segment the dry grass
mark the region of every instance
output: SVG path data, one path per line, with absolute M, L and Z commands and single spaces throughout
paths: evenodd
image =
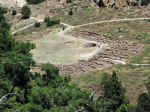
M 150 22 L 148 20 L 144 20 L 144 21 L 121 22 L 107 23 L 102 24 L 92 25 L 81 27 L 75 30 L 78 31 L 83 31 L 94 32 L 99 34 L 104 35 L 107 37 L 111 37 L 116 40 L 121 39 L 136 40 L 136 41 L 145 45 L 145 48 L 143 52 L 139 55 L 130 59 L 129 58 L 129 62 L 134 63 L 149 64 L 150 62 L 150 48 L 149 44 L 150 42 L 150 34 L 149 30 L 150 26 Z
M 143 92 L 146 91 L 145 86 L 145 80 L 147 80 L 150 75 L 150 71 L 149 67 L 136 67 L 129 65 L 118 65 L 116 66 L 112 66 L 114 67 L 107 68 L 101 71 L 92 72 L 90 73 L 72 77 L 73 80 L 72 81 L 76 83 L 82 87 L 82 88 L 86 88 L 93 92 L 94 91 L 96 91 L 96 96 L 100 95 L 101 91 L 100 85 L 102 77 L 103 76 L 102 73 L 107 73 L 111 74 L 113 70 L 117 71 L 119 78 L 122 82 L 123 85 L 126 89 L 126 93 L 129 99 L 131 104 L 136 104 L 138 96 Z
M 74 25 L 79 25 L 91 22 L 99 21 L 103 20 L 107 20 L 119 18 L 123 19 L 126 18 L 131 18 L 146 17 L 150 17 L 150 8 L 148 7 L 141 7 L 143 8 L 135 7 L 131 7 L 130 9 L 122 8 L 124 9 L 115 10 L 117 9 L 102 8 L 98 8 L 89 7 L 81 9 L 80 9 L 76 11 L 75 10 L 72 16 L 71 16 L 67 14 L 61 10 L 59 10 L 57 11 L 58 15 L 61 19 L 61 21 L 62 21 L 69 24 Z
M 99 85 L 100 85 L 102 74 L 104 72 L 110 73 L 114 70 L 118 72 L 119 78 L 122 82 L 127 91 L 127 95 L 129 98 L 131 104 L 136 104 L 138 96 L 143 92 L 146 91 L 145 84 L 145 80 L 147 80 L 150 75 L 150 66 L 140 66 L 122 65 L 118 65 L 99 71 L 93 72 L 86 74 L 78 76 L 73 77 L 73 81 L 80 85 L 81 87 L 86 88 L 87 88 L 92 91 L 94 90 L 97 91 L 96 95 L 99 95 L 101 89 Z M 115 39 L 116 40 L 121 39 L 136 40 L 136 41 L 145 45 L 145 48 L 143 52 L 137 56 L 130 59 L 129 58 L 129 63 L 135 63 L 150 64 L 150 45 L 149 47 L 150 39 L 150 34 L 149 30 L 150 26 L 150 22 L 145 20 L 144 21 L 126 22 L 107 23 L 105 24 L 92 25 L 75 29 L 78 31 L 86 31 L 93 32 L 104 35 L 107 37 L 111 37 Z

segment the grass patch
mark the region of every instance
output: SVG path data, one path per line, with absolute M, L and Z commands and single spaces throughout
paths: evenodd
M 69 15 L 65 13 L 65 12 L 61 10 L 57 10 L 58 16 L 60 17 L 61 21 L 62 21 L 71 25 L 76 25 L 85 24 L 91 22 L 99 21 L 103 20 L 107 20 L 119 18 L 121 19 L 128 18 L 137 18 L 142 17 L 146 17 L 150 16 L 145 14 L 145 10 L 144 8 L 139 9 L 138 7 L 132 7 L 129 9 L 128 10 L 124 8 L 122 9 L 117 9 L 119 10 L 108 8 L 101 8 L 85 7 L 87 8 L 82 8 L 76 11 L 73 11 L 73 15 Z M 148 8 L 146 11 L 148 12 L 149 10 Z
M 86 74 L 78 76 L 73 77 L 73 82 L 74 82 L 80 85 L 81 87 L 86 88 L 92 91 L 97 91 L 96 96 L 100 95 L 101 88 L 100 87 L 101 80 L 103 76 L 103 73 L 107 73 L 111 74 L 113 70 L 117 71 L 119 78 L 122 81 L 123 85 L 126 89 L 127 95 L 129 98 L 131 104 L 136 104 L 137 99 L 139 95 L 140 94 L 145 91 L 146 91 L 145 87 L 144 87 L 146 79 L 148 79 L 149 76 L 150 78 L 150 71 L 149 67 L 138 67 L 130 65 L 116 65 L 116 66 L 109 68 L 107 68 L 101 71 L 93 72 Z
M 37 27 L 33 26 L 29 28 L 15 34 L 16 39 L 17 38 L 22 38 L 20 37 L 25 36 L 31 34 L 35 32 L 39 32 L 43 31 L 47 29 L 51 29 L 60 28 L 61 26 L 60 25 L 56 25 L 49 27 L 47 27 L 45 23 L 41 23 L 40 27 Z
M 130 60 L 129 58 L 129 62 L 132 63 L 145 64 L 150 64 L 150 45 L 146 45 L 143 52 L 139 55 L 131 58 Z

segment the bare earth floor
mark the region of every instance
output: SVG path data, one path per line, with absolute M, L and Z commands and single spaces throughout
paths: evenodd
M 33 57 L 37 63 L 43 64 L 46 63 L 51 63 L 57 65 L 62 65 L 60 64 L 66 65 L 75 64 L 73 63 L 78 63 L 79 60 L 84 60 L 89 58 L 93 56 L 96 52 L 100 51 L 102 52 L 103 50 L 97 46 L 91 46 L 93 47 L 85 46 L 89 43 L 94 43 L 94 45 L 98 43 L 96 42 L 95 42 L 83 39 L 78 39 L 71 36 L 63 37 L 58 36 L 60 35 L 56 35 L 56 32 L 51 32 L 51 33 L 44 37 L 44 38 L 37 40 L 33 41 L 36 45 L 36 49 L 35 49 L 32 51 L 33 55 Z

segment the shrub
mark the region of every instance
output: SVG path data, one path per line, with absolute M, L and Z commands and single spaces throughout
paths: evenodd
M 66 3 L 72 3 L 72 0 L 66 0 Z
M 26 1 L 30 4 L 38 4 L 46 0 L 28 0 Z
M 40 23 L 40 22 L 37 22 L 33 25 L 38 28 L 38 26 L 39 28 L 41 24 Z
M 131 112 L 136 112 L 136 107 L 137 109 L 136 105 L 130 105 L 132 104 L 128 105 L 128 111 Z
M 149 112 L 150 108 L 150 98 L 149 93 L 143 93 L 139 96 L 138 101 L 137 107 L 136 111 L 139 112 Z
M 60 24 L 60 19 L 54 18 L 46 17 L 44 21 L 45 23 L 46 21 L 47 26 L 52 26 L 58 24 Z
M 73 15 L 73 12 L 71 8 L 68 13 L 68 15 Z
M 24 6 L 24 8 L 23 6 L 21 10 L 22 18 L 25 19 L 26 19 L 30 17 L 31 13 L 31 11 L 29 7 L 28 6 Z
M 45 16 L 44 22 L 48 22 L 50 19 L 50 17 L 48 15 L 46 18 Z
M 16 10 L 12 10 L 12 14 L 14 17 L 17 13 L 17 11 Z
M 47 26 L 52 26 L 60 23 L 60 20 L 56 19 L 57 20 L 51 20 L 47 22 Z
M 128 101 L 127 97 L 125 95 L 125 87 L 124 89 L 120 80 L 119 80 L 117 75 L 116 72 L 113 72 L 111 76 L 107 74 L 104 74 L 103 78 L 102 79 L 101 85 L 103 93 L 102 94 L 102 98 L 100 100 L 100 105 L 101 103 L 100 107 L 103 106 L 101 107 L 105 106 L 104 108 L 110 110 L 108 111 L 106 112 L 116 112 L 117 108 L 118 110 L 118 112 L 124 112 L 121 110 L 127 110 L 127 107 L 126 107 L 129 102 Z M 107 102 L 107 106 L 104 105 L 106 105 L 106 104 Z

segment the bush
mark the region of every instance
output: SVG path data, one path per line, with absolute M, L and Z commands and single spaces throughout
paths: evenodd
M 29 7 L 28 6 L 24 6 L 24 8 L 23 6 L 21 10 L 22 18 L 25 19 L 26 19 L 30 17 L 31 13 L 31 11 Z
M 150 108 L 150 98 L 149 93 L 143 93 L 139 96 L 138 101 L 137 107 L 136 111 L 139 112 L 149 112 Z
M 129 103 L 127 97 L 125 95 L 125 87 L 124 89 L 120 80 L 119 80 L 117 75 L 116 72 L 113 72 L 111 76 L 108 74 L 104 74 L 103 78 L 102 79 L 101 85 L 102 89 L 101 88 L 102 92 L 103 90 L 102 97 L 100 100 L 100 105 L 101 103 L 100 107 L 106 106 L 103 108 L 110 110 L 105 112 L 116 112 L 117 108 L 118 110 L 118 112 L 123 112 L 122 110 L 127 110 L 126 104 L 127 105 Z M 107 102 L 107 106 L 106 104 Z M 126 112 L 128 111 L 124 111 Z
M 66 0 L 66 3 L 72 3 L 72 0 Z
M 125 104 L 122 105 L 118 108 L 116 112 L 129 112 L 128 109 L 127 105 L 123 105 Z
M 128 111 L 131 112 L 136 112 L 136 107 L 137 109 L 136 105 L 128 105 Z
M 47 22 L 47 26 L 52 26 L 60 23 L 60 20 L 51 20 Z
M 46 18 L 45 16 L 44 22 L 48 22 L 50 19 L 50 17 L 48 15 Z
M 40 22 L 37 22 L 33 25 L 38 28 L 38 26 L 39 28 L 41 24 L 40 23 Z
M 52 26 L 58 24 L 60 24 L 60 19 L 54 18 L 46 17 L 44 21 L 45 23 L 46 21 L 47 26 Z
M 71 8 L 68 13 L 68 15 L 73 15 L 73 12 Z
M 12 10 L 12 14 L 14 17 L 17 13 L 17 11 L 16 10 Z
M 28 0 L 26 1 L 30 4 L 38 4 L 46 0 Z

